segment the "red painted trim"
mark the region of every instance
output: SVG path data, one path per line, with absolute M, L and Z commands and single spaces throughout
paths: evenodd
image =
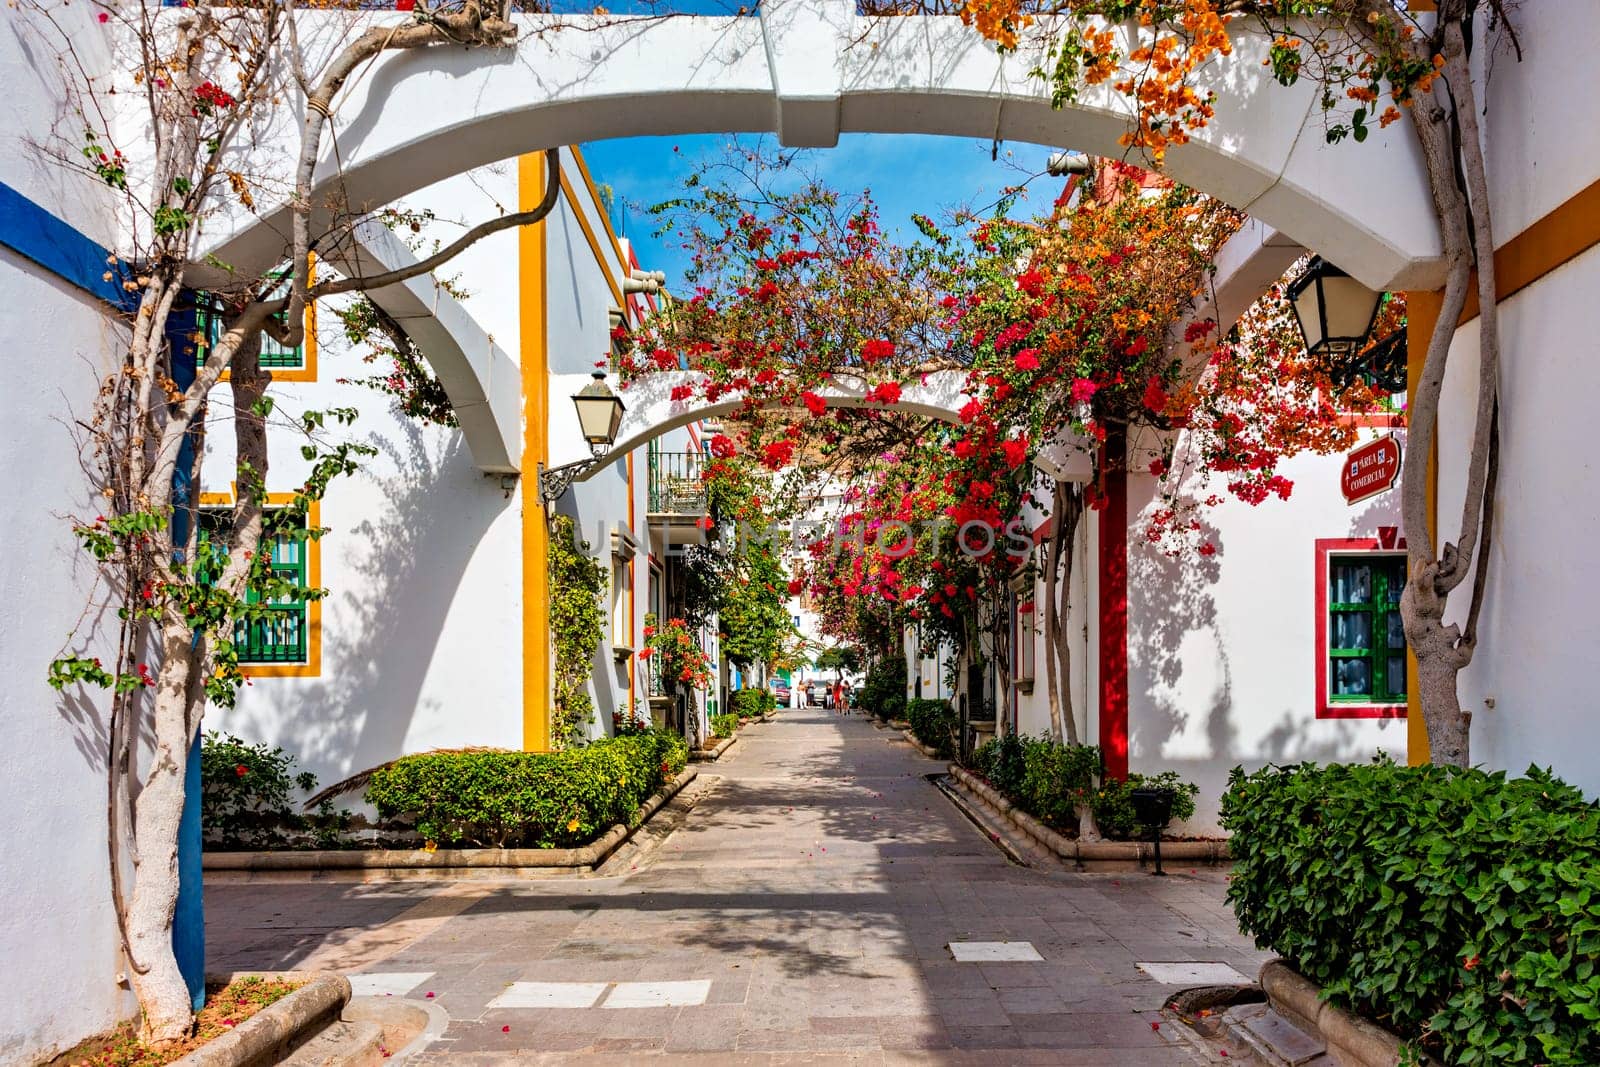
M 1407 705 L 1403 703 L 1364 705 L 1332 702 L 1329 698 L 1328 641 L 1328 571 L 1330 554 L 1337 553 L 1368 552 L 1395 556 L 1405 551 L 1404 539 L 1397 543 L 1396 550 L 1384 550 L 1376 538 L 1341 538 L 1315 540 L 1314 574 L 1315 634 L 1315 718 L 1320 719 L 1403 719 L 1407 717 Z
M 1343 425 L 1361 428 L 1405 428 L 1405 415 L 1401 413 L 1343 413 L 1338 416 L 1338 422 Z
M 1099 513 L 1099 717 L 1099 741 L 1108 777 L 1126 779 L 1128 767 L 1127 554 L 1128 517 L 1127 506 L 1126 443 L 1122 430 L 1108 431 L 1103 456 L 1105 506 Z

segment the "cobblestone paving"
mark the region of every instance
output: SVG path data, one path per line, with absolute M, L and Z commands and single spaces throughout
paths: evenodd
M 1177 868 L 1164 880 L 1141 873 L 1042 873 L 1013 865 L 923 777 L 940 766 L 860 717 L 795 709 L 746 731 L 721 762 L 703 766 L 697 805 L 675 831 L 610 877 L 508 882 L 262 882 L 207 886 L 210 969 L 317 967 L 353 974 L 358 990 L 434 999 L 451 1017 L 446 1033 L 419 1060 L 456 1063 L 617 1062 L 680 1057 L 708 1064 L 771 1064 L 792 1062 L 1155 1065 L 1197 1063 L 1194 1052 L 1151 1024 L 1172 986 L 1158 984 L 1135 965 L 1141 962 L 1216 962 L 1253 977 L 1264 959 L 1235 929 L 1219 870 Z M 956 962 L 951 942 L 1030 942 L 1040 960 Z

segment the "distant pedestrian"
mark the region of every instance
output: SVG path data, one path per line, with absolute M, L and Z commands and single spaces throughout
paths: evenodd
M 843 693 L 843 687 L 842 682 L 836 680 L 833 686 L 831 704 L 836 713 L 844 714 Z

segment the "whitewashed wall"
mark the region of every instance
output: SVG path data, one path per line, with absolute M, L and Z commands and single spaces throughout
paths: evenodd
M 1141 528 L 1152 506 L 1156 479 L 1145 472 L 1129 476 L 1128 608 L 1129 766 L 1136 773 L 1175 770 L 1201 787 L 1191 832 L 1216 833 L 1215 810 L 1232 766 L 1252 769 L 1269 762 L 1362 761 L 1381 750 L 1403 763 L 1406 757 L 1406 725 L 1403 719 L 1317 719 L 1314 684 L 1324 667 L 1315 654 L 1316 597 L 1315 540 L 1333 538 L 1377 538 L 1380 526 L 1399 525 L 1399 500 L 1396 490 L 1352 506 L 1338 492 L 1341 456 L 1302 455 L 1283 463 L 1281 473 L 1295 483 L 1289 501 L 1273 498 L 1254 507 L 1232 498 L 1200 515 L 1216 554 L 1169 558 L 1141 536 Z M 1197 496 L 1225 492 L 1225 478 L 1195 489 Z
M 1472 761 L 1520 775 L 1531 763 L 1549 767 L 1592 797 L 1600 795 L 1600 717 L 1595 715 L 1593 650 L 1600 641 L 1600 572 L 1588 563 L 1600 517 L 1600 475 L 1593 460 L 1591 399 L 1600 383 L 1600 345 L 1592 319 L 1594 295 L 1600 288 L 1600 250 L 1590 249 L 1501 304 L 1501 459 L 1495 532 L 1477 654 L 1461 678 L 1460 705 L 1472 714 Z M 1600 129 L 1551 104 L 1575 85 L 1593 83 L 1592 43 L 1600 33 L 1600 9 L 1590 4 L 1523 5 L 1514 14 L 1527 61 L 1517 64 L 1504 41 L 1477 51 L 1493 74 L 1484 97 L 1496 244 L 1503 244 L 1600 177 Z M 1457 332 L 1441 411 L 1438 512 L 1442 533 L 1449 540 L 1459 532 L 1479 349 L 1476 319 Z M 1464 617 L 1469 587 L 1461 587 L 1454 616 Z
M 121 963 L 108 874 L 104 755 L 108 699 L 97 692 L 58 694 L 45 685 L 47 663 L 66 652 L 109 657 L 117 619 L 83 614 L 93 594 L 94 571 L 69 531 L 72 518 L 93 520 L 100 507 L 85 489 L 71 420 L 88 417 L 100 377 L 110 369 L 121 343 L 103 304 L 25 259 L 0 248 L 0 325 L 12 371 L 0 396 L 0 475 L 8 505 L 0 511 L 5 556 L 0 571 L 0 666 L 8 682 L 0 694 L 0 779 L 6 786 L 0 828 L 8 845 L 0 862 L 0 894 L 7 902 L 0 925 L 0 1064 L 31 1064 L 107 1028 L 134 1012 L 134 1000 L 116 980 Z M 0 22 L 0 83 L 6 86 L 7 107 L 0 119 L 0 180 L 102 245 L 115 246 L 113 207 L 105 187 L 69 174 L 47 154 L 51 146 L 75 155 L 77 144 L 50 142 L 53 129 L 76 140 L 82 131 L 67 95 L 60 38 L 34 13 L 16 9 Z M 52 12 L 90 74 L 109 69 L 105 34 L 86 5 L 51 5 Z M 68 633 L 86 621 L 90 640 L 68 646 Z

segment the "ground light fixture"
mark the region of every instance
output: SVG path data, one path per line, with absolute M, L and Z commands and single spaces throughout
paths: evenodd
M 1160 845 L 1161 831 L 1169 824 L 1176 794 L 1172 788 L 1139 787 L 1132 790 L 1130 796 L 1136 821 L 1147 828 L 1151 834 L 1154 847 L 1155 870 L 1151 873 L 1158 876 L 1164 876 L 1161 858 Z
M 578 416 L 580 431 L 590 447 L 592 458 L 549 469 L 540 466 L 537 474 L 541 501 L 548 505 L 560 498 L 576 478 L 599 465 L 601 458 L 609 452 L 617 437 L 625 410 L 624 402 L 607 386 L 602 370 L 592 374 L 593 380 L 572 397 Z
M 1368 288 L 1341 269 L 1318 256 L 1313 258 L 1303 273 L 1288 288 L 1288 295 L 1308 353 L 1313 356 L 1349 356 L 1358 351 L 1367 339 L 1381 305 L 1382 293 Z

